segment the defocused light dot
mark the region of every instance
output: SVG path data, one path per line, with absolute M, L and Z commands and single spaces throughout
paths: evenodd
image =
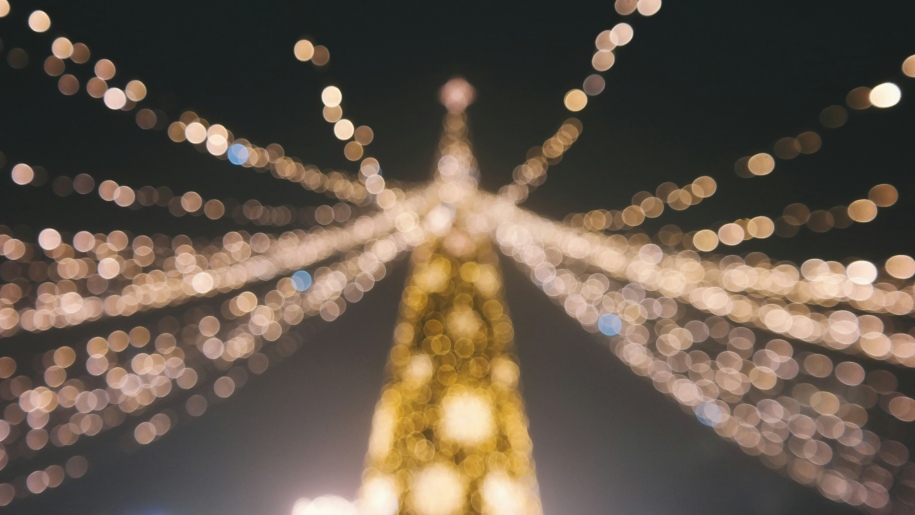
M 591 74 L 583 81 L 583 89 L 586 94 L 590 96 L 594 96 L 598 95 L 604 91 L 606 83 L 602 76 L 595 74 Z
M 819 118 L 822 125 L 828 128 L 837 128 L 842 126 L 846 123 L 848 115 L 846 110 L 842 106 L 834 105 L 824 109 L 821 113 Z
M 55 77 L 61 75 L 65 69 L 65 63 L 60 59 L 54 56 L 49 56 L 44 63 L 44 69 L 46 73 L 50 76 Z
M 897 85 L 887 82 L 874 87 L 870 92 L 869 99 L 872 105 L 879 108 L 886 108 L 894 106 L 901 100 L 901 91 Z
M 902 70 L 905 75 L 912 78 L 915 78 L 915 54 L 905 59 L 902 65 Z
M 334 123 L 338 121 L 342 118 L 343 112 L 342 108 L 339 105 L 331 107 L 325 106 L 322 111 L 322 114 L 325 120 L 330 123 Z
M 88 61 L 91 55 L 89 49 L 85 44 L 81 43 L 75 43 L 73 46 L 73 50 L 70 58 L 73 62 L 78 64 L 82 64 Z
M 853 202 L 848 208 L 848 215 L 853 220 L 860 223 L 864 223 L 872 221 L 877 216 L 877 206 L 871 200 L 861 199 Z
M 867 261 L 861 260 L 849 264 L 845 271 L 851 281 L 857 284 L 871 284 L 877 278 L 877 269 L 875 265 Z
M 235 381 L 231 377 L 223 376 L 216 380 L 213 385 L 214 393 L 221 398 L 227 398 L 233 394 L 236 388 Z
M 125 91 L 127 98 L 134 102 L 140 102 L 147 96 L 147 89 L 144 83 L 138 80 L 131 80 L 125 87 Z
M 38 237 L 38 241 L 41 248 L 47 251 L 51 251 L 57 248 L 61 243 L 61 236 L 59 232 L 52 228 L 48 228 L 41 231 Z
M 617 13 L 624 16 L 629 15 L 636 11 L 638 3 L 638 0 L 616 0 L 614 4 L 615 9 Z
M 102 98 L 107 90 L 108 86 L 104 80 L 97 77 L 93 77 L 87 82 L 86 89 L 87 93 L 93 98 Z
M 291 278 L 293 285 L 296 290 L 301 292 L 308 290 L 311 286 L 313 282 L 312 276 L 306 270 L 301 270 L 294 273 Z
M 885 266 L 887 273 L 893 277 L 899 279 L 908 279 L 915 276 L 915 259 L 907 255 L 895 255 L 887 260 Z
M 190 143 L 197 144 L 203 143 L 207 138 L 207 129 L 199 122 L 193 122 L 188 124 L 185 130 L 185 137 Z
M 14 182 L 19 185 L 25 185 L 31 183 L 35 177 L 34 169 L 26 164 L 21 163 L 14 166 L 11 171 L 11 177 Z
M 330 53 L 326 46 L 319 45 L 314 47 L 314 53 L 312 59 L 313 64 L 320 67 L 328 64 L 330 57 Z
M 707 252 L 715 249 L 718 245 L 718 239 L 717 235 L 713 230 L 705 229 L 697 232 L 693 237 L 693 244 L 696 248 L 698 250 Z
M 440 101 L 450 113 L 461 113 L 475 100 L 475 90 L 471 84 L 463 78 L 456 77 L 451 79 L 441 87 L 439 97 Z
M 719 406 L 713 403 L 705 402 L 696 406 L 695 411 L 698 420 L 703 424 L 707 426 L 718 426 L 724 419 L 724 414 Z
M 612 51 L 600 50 L 594 54 L 592 58 L 592 66 L 596 71 L 603 72 L 609 70 L 615 63 L 615 55 Z
M 346 140 L 352 137 L 354 133 L 355 128 L 353 124 L 350 120 L 346 119 L 342 119 L 335 123 L 334 128 L 334 133 L 337 138 L 341 140 Z
M 322 91 L 321 96 L 322 101 L 325 106 L 332 107 L 338 106 L 342 101 L 342 92 L 338 87 L 334 86 L 328 86 Z
M 746 233 L 741 226 L 735 223 L 728 223 L 719 228 L 718 233 L 718 237 L 720 242 L 726 245 L 733 246 L 742 242 Z
M 41 33 L 45 32 L 51 27 L 51 21 L 49 16 L 44 11 L 36 10 L 30 14 L 28 21 L 28 25 L 34 32 Z
M 644 16 L 651 16 L 657 13 L 660 9 L 662 4 L 661 0 L 639 0 L 637 6 L 638 13 Z
M 94 69 L 97 77 L 101 79 L 106 81 L 111 79 L 115 76 L 116 72 L 115 66 L 113 62 L 107 59 L 100 59 L 96 64 Z
M 104 102 L 109 109 L 116 110 L 121 109 L 126 105 L 127 97 L 121 89 L 117 88 L 109 88 L 104 95 Z
M 10 11 L 10 4 L 9 6 L 8 0 L 0 0 L 0 18 L 7 16 Z
M 846 97 L 846 102 L 849 107 L 856 110 L 862 110 L 871 107 L 870 96 L 870 89 L 866 87 L 859 87 L 850 91 Z
M 361 159 L 364 153 L 363 146 L 359 142 L 355 141 L 350 141 L 345 145 L 344 150 L 344 156 L 350 161 L 357 161 Z
M 52 53 L 57 57 L 61 59 L 67 59 L 72 56 L 73 50 L 73 46 L 69 39 L 64 37 L 56 38 L 52 44 Z
M 894 186 L 887 184 L 882 184 L 874 186 L 869 192 L 868 195 L 869 200 L 873 201 L 878 207 L 889 207 L 895 204 L 898 199 L 898 192 Z
M 626 23 L 619 23 L 611 29 L 611 37 L 617 46 L 623 46 L 631 42 L 634 35 L 633 27 Z
M 239 165 L 246 163 L 249 157 L 249 151 L 243 144 L 235 143 L 229 147 L 226 154 L 228 159 L 232 164 Z
M 620 318 L 613 314 L 603 314 L 598 320 L 598 328 L 603 335 L 612 336 L 619 334 L 622 327 L 622 322 Z
M 72 95 L 78 92 L 79 88 L 79 83 L 78 79 L 74 76 L 70 74 L 66 74 L 61 76 L 58 82 L 58 88 L 61 93 L 68 96 Z
M 14 69 L 20 69 L 24 68 L 28 65 L 29 59 L 28 55 L 25 50 L 18 48 L 11 48 L 7 54 L 7 61 L 10 67 Z
M 587 104 L 587 95 L 582 90 L 576 89 L 572 89 L 564 96 L 564 105 L 569 111 L 576 112 L 581 111 Z
M 374 133 L 372 129 L 368 126 L 361 126 L 356 128 L 354 134 L 355 140 L 363 146 L 368 145 L 373 141 L 374 137 Z
M 775 164 L 774 158 L 770 155 L 766 153 L 759 153 L 749 158 L 747 165 L 750 172 L 755 175 L 760 176 L 768 175 L 770 173 L 774 170 Z
M 297 42 L 294 46 L 294 54 L 296 58 L 300 61 L 305 62 L 309 61 L 314 56 L 315 50 L 314 45 L 310 41 L 306 39 L 302 39 Z
M 291 515 L 358 515 L 359 512 L 354 504 L 342 498 L 335 496 L 320 496 L 312 501 L 306 498 L 299 499 L 294 505 L 292 510 Z

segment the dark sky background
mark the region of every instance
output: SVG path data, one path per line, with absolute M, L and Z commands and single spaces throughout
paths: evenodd
M 321 114 L 320 90 L 331 83 L 343 89 L 345 116 L 376 131 L 367 152 L 380 158 L 387 178 L 418 182 L 429 178 L 443 110 L 435 100 L 439 86 L 457 73 L 477 86 L 478 99 L 468 112 L 485 188 L 491 191 L 506 183 L 529 147 L 542 143 L 567 116 L 561 97 L 589 74 L 595 35 L 620 21 L 610 2 L 409 2 L 173 1 L 17 2 L 0 25 L 0 148 L 8 163 L 0 169 L 0 220 L 25 239 L 42 228 L 200 235 L 220 235 L 235 226 L 188 217 L 177 220 L 156 209 L 129 212 L 88 197 L 57 198 L 47 188 L 17 187 L 8 178 L 12 162 L 45 166 L 52 175 L 87 173 L 137 187 L 147 184 L 200 192 L 206 198 L 256 198 L 267 204 L 318 205 L 326 198 L 170 142 L 163 132 L 137 130 L 132 114 L 110 111 L 84 93 L 64 98 L 40 68 L 54 36 L 87 42 L 95 58 L 110 57 L 118 66 L 117 86 L 137 77 L 148 85 L 150 104 L 168 112 L 171 120 L 187 108 L 259 144 L 278 142 L 304 162 L 352 170 Z M 900 202 L 870 223 L 819 235 L 803 229 L 799 238 L 749 242 L 739 252 L 761 250 L 780 260 L 884 258 L 914 251 L 915 86 L 899 70 L 904 57 L 915 53 L 915 3 L 903 0 L 868 2 L 838 0 L 749 2 L 696 0 L 668 3 L 652 18 L 633 17 L 635 36 L 606 75 L 608 89 L 580 114 L 584 134 L 525 206 L 552 219 L 594 208 L 625 208 L 633 194 L 670 180 L 682 185 L 705 173 L 719 181 L 719 194 L 682 214 L 666 214 L 644 228 L 653 234 L 667 222 L 692 230 L 747 216 L 778 216 L 785 205 L 800 201 L 819 210 L 865 197 L 870 186 L 887 181 L 900 189 Z M 201 515 L 288 514 L 295 499 L 334 493 L 351 499 L 356 493 L 406 267 L 401 261 L 375 290 L 332 325 L 309 327 L 302 350 L 193 422 L 179 427 L 149 447 L 124 449 L 118 436 L 89 439 L 90 474 L 49 492 L 14 503 L 6 512 L 24 514 Z M 857 510 L 828 501 L 724 441 L 628 370 L 511 266 L 504 270 L 544 508 L 547 514 L 845 514 Z M 735 159 L 770 149 L 776 139 L 813 129 L 821 131 L 823 150 L 779 165 L 771 176 L 742 180 L 732 172 Z M 903 89 L 902 103 L 891 109 L 853 112 L 844 128 L 822 131 L 816 117 L 825 106 L 842 103 L 849 89 L 894 81 Z M 75 331 L 16 336 L 2 343 L 14 353 L 40 351 L 110 326 L 99 324 Z M 294 60 L 291 47 L 303 35 L 331 48 L 331 65 L 321 70 Z M 48 35 L 34 35 L 24 25 L 32 8 L 45 8 L 54 22 Z M 13 46 L 27 49 L 32 62 L 23 70 L 10 70 L 4 57 Z M 91 68 L 68 65 L 86 79 Z

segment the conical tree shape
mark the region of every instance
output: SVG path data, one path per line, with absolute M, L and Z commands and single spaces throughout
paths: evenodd
M 518 391 L 519 369 L 511 352 L 514 331 L 502 297 L 502 275 L 486 231 L 473 221 L 479 207 L 466 203 L 476 189 L 476 164 L 471 151 L 463 109 L 473 98 L 472 86 L 457 78 L 443 88 L 442 101 L 448 108 L 434 183 L 429 192 L 440 201 L 426 216 L 423 224 L 429 233 L 442 235 L 414 250 L 411 274 L 405 286 L 388 366 L 389 379 L 376 407 L 360 498 L 361 515 L 448 515 L 471 514 L 504 515 L 536 515 L 542 513 L 522 400 Z
M 486 240 L 475 241 L 464 232 L 455 230 L 447 237 L 413 252 L 413 269 L 404 292 L 389 362 L 390 381 L 385 387 L 375 413 L 361 495 L 363 514 L 396 513 L 423 515 L 480 514 L 541 514 L 526 418 L 518 388 L 519 370 L 511 353 L 514 331 L 502 299 L 502 278 L 496 257 Z

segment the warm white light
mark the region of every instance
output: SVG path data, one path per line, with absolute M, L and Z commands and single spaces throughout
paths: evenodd
M 357 510 L 354 504 L 339 497 L 335 496 L 322 496 L 311 501 L 304 498 L 297 501 L 292 510 L 292 515 L 360 515 Z
M 464 503 L 465 486 L 456 470 L 452 467 L 438 462 L 420 471 L 413 476 L 410 492 L 410 499 L 412 507 L 417 515 L 458 515 Z
M 491 401 L 476 393 L 465 392 L 446 396 L 442 403 L 443 409 L 441 428 L 444 437 L 466 445 L 472 445 L 480 443 L 492 437 L 495 431 L 495 423 Z
M 446 83 L 442 88 L 440 92 L 440 102 L 452 113 L 461 113 L 472 103 L 475 97 L 475 90 L 467 81 L 461 78 L 453 78 Z

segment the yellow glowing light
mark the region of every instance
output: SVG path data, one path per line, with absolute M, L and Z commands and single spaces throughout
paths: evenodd
M 308 39 L 301 39 L 294 46 L 294 55 L 299 61 L 306 62 L 313 58 L 315 51 L 314 45 Z
M 693 244 L 697 250 L 708 252 L 714 250 L 718 245 L 719 240 L 717 234 L 711 230 L 705 229 L 697 232 L 693 237 Z
M 455 515 L 461 512 L 461 508 L 464 502 L 466 487 L 461 477 L 453 467 L 440 463 L 436 463 L 416 472 L 411 481 L 410 497 L 409 502 L 415 512 L 419 515 Z
M 73 53 L 73 45 L 70 40 L 64 37 L 60 37 L 55 39 L 52 45 L 52 51 L 53 55 L 60 59 L 67 59 L 71 57 Z
M 341 119 L 335 123 L 334 128 L 334 133 L 337 138 L 341 140 L 346 140 L 352 137 L 354 133 L 355 129 L 354 124 L 350 120 L 346 119 Z
M 573 89 L 566 93 L 564 100 L 564 105 L 569 111 L 576 112 L 581 111 L 587 104 L 587 97 L 586 93 L 579 89 Z
M 444 437 L 464 445 L 473 445 L 478 444 L 490 438 L 495 433 L 495 425 L 491 403 L 486 398 L 474 393 L 463 392 L 457 394 L 446 396 L 442 402 L 443 412 L 441 427 Z
M 335 107 L 341 104 L 342 100 L 342 92 L 338 87 L 334 86 L 328 86 L 322 91 L 321 96 L 322 101 L 326 107 Z

